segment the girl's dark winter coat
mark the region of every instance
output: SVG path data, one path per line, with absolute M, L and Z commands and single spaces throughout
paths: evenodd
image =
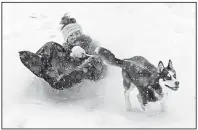
M 47 81 L 53 88 L 61 90 L 65 88 L 69 88 L 76 84 L 81 82 L 83 79 L 98 80 L 102 78 L 105 75 L 107 67 L 103 63 L 99 56 L 94 58 L 95 59 L 90 60 L 90 65 L 84 67 L 88 69 L 88 71 L 84 73 L 83 69 L 79 70 L 75 69 L 90 57 L 81 58 L 77 59 L 70 57 L 71 50 L 73 46 L 70 46 L 66 44 L 62 46 L 60 44 L 53 42 L 48 42 L 37 51 L 36 54 L 42 56 L 44 71 L 42 71 L 43 79 Z M 84 35 L 83 35 L 75 42 L 80 42 L 80 44 L 79 44 L 86 52 L 87 53 L 92 55 L 94 52 L 95 46 L 91 44 L 90 38 Z

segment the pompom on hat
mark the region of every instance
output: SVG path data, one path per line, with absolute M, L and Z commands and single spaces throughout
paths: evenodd
M 76 24 L 76 20 L 74 18 L 70 18 L 66 13 L 62 18 L 61 22 L 59 23 L 62 24 L 61 31 L 62 29 L 62 34 L 64 38 L 65 41 L 67 41 L 68 37 L 73 33 L 77 31 L 78 31 L 82 32 L 82 28 L 77 22 Z

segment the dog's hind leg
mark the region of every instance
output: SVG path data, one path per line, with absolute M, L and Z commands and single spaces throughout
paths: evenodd
M 124 93 L 125 97 L 125 100 L 126 110 L 129 111 L 131 110 L 131 106 L 130 95 L 131 92 L 135 86 L 135 85 L 128 80 L 127 79 L 123 79 L 123 84 L 125 89 Z
M 125 102 L 126 110 L 129 111 L 131 110 L 131 105 L 130 98 L 130 94 L 131 90 L 130 89 L 131 83 L 127 81 L 126 81 L 124 78 L 123 83 L 125 89 L 124 93 L 125 97 Z

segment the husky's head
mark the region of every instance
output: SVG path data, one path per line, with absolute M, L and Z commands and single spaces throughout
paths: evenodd
M 176 78 L 176 72 L 173 68 L 173 65 L 171 60 L 170 59 L 167 67 L 164 67 L 164 66 L 161 60 L 158 65 L 159 79 L 160 77 L 159 81 L 159 85 L 160 84 L 162 88 L 166 87 L 174 91 L 177 91 L 179 87 L 179 82 Z

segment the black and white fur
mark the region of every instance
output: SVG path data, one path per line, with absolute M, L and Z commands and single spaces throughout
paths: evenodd
M 129 112 L 131 109 L 131 107 L 130 94 L 134 87 L 138 88 L 139 93 L 137 96 L 143 110 L 144 110 L 148 109 L 146 107 L 148 103 L 148 102 L 152 102 L 161 101 L 161 106 L 163 110 L 164 105 L 163 101 L 166 93 L 163 90 L 167 88 L 174 91 L 177 91 L 179 87 L 179 83 L 177 79 L 176 78 L 176 72 L 173 68 L 172 62 L 170 59 L 167 67 L 164 67 L 163 63 L 161 61 L 158 63 L 158 67 L 156 67 L 148 61 L 148 60 L 141 56 L 135 56 L 131 58 L 122 60 L 115 57 L 113 53 L 112 53 L 108 50 L 104 48 L 101 47 L 96 49 L 96 53 L 99 55 L 106 61 L 110 64 L 116 66 L 121 67 L 122 69 L 123 85 L 125 89 L 124 94 L 125 94 L 126 108 Z

